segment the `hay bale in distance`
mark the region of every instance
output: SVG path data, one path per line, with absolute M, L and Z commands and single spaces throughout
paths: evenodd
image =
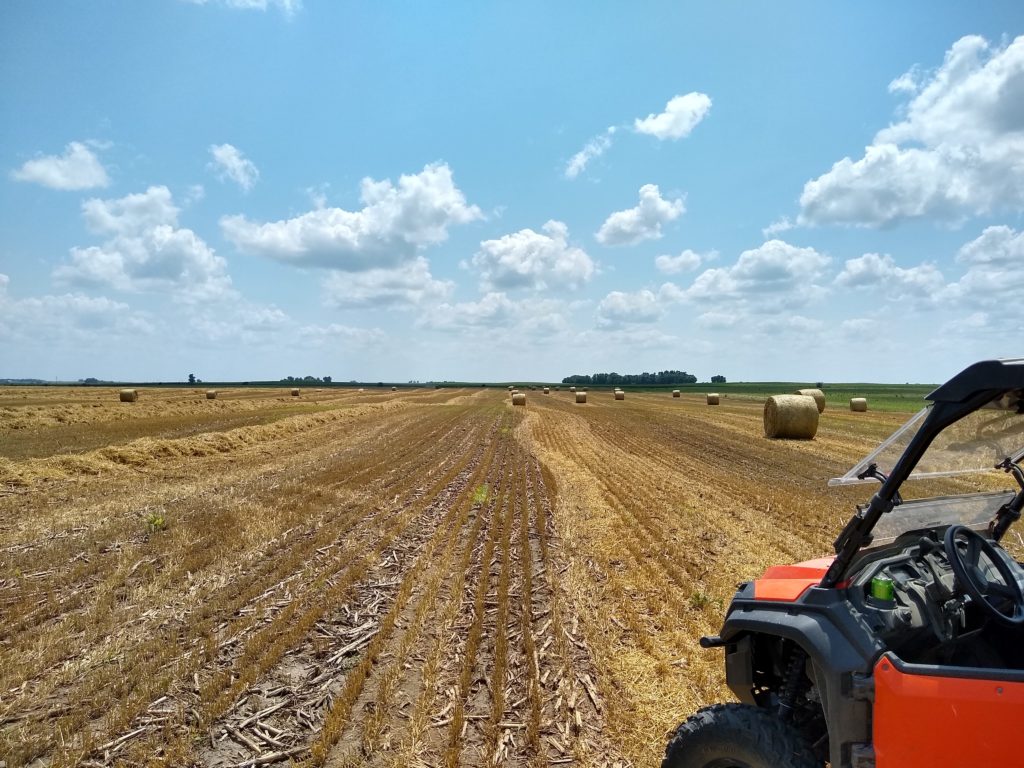
M 391 389 L 392 392 L 397 392 L 398 390 L 397 386 L 392 386 Z
M 513 385 L 510 385 L 507 387 L 508 391 L 512 392 L 515 389 Z
M 793 394 L 798 395 L 810 396 L 815 400 L 816 406 L 819 414 L 823 412 L 826 404 L 825 395 L 822 390 L 813 388 L 807 389 L 799 389 Z
M 570 392 L 575 393 L 577 390 L 575 386 L 571 386 L 570 388 Z
M 136 402 L 138 398 L 138 391 L 134 389 L 123 389 L 119 391 L 119 402 Z
M 720 395 L 717 393 L 708 393 L 706 396 L 706 401 L 707 405 L 720 405 Z
M 766 437 L 785 439 L 812 439 L 815 435 L 818 427 L 819 413 L 816 401 L 810 395 L 777 395 L 767 398 L 764 410 L 764 429 Z
M 291 396 L 294 397 L 299 397 L 300 395 L 300 391 L 298 388 L 295 388 L 291 389 Z
M 673 390 L 672 395 L 673 398 L 680 398 L 681 394 L 680 390 Z
M 217 390 L 206 390 L 206 399 L 213 400 L 217 398 Z
M 584 391 L 575 391 L 575 402 L 579 404 L 580 403 L 587 403 L 587 393 Z
M 867 412 L 868 408 L 867 399 L 862 397 L 855 397 L 850 399 L 850 410 L 854 412 Z
M 618 390 L 614 392 L 614 399 L 618 401 L 619 400 L 624 400 L 625 398 L 625 394 L 622 390 Z
M 512 402 L 513 406 L 526 406 L 526 394 L 516 392 L 512 397 Z
M 548 387 L 544 387 L 543 390 L 543 394 L 548 395 L 550 392 L 550 388 Z

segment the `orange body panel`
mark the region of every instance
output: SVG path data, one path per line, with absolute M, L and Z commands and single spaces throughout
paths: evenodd
M 873 721 L 873 743 L 877 768 L 995 768 L 1021 768 L 1024 764 L 1024 756 L 1018 740 L 1014 737 L 1016 725 L 1024 720 L 1024 683 L 923 675 L 901 672 L 884 656 L 874 665 L 875 697 Z
M 794 601 L 800 597 L 806 589 L 819 583 L 835 557 L 825 557 L 790 565 L 769 567 L 760 578 L 754 581 L 754 599 L 782 601 Z

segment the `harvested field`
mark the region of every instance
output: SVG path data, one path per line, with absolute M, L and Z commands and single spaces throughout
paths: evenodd
M 825 411 L 814 441 L 782 443 L 763 439 L 761 403 L 729 399 L 709 410 L 702 397 L 632 394 L 625 402 L 603 397 L 580 409 L 568 390 L 514 409 L 505 390 L 306 390 L 294 400 L 288 390 L 220 389 L 214 401 L 201 390 L 142 390 L 136 403 L 119 403 L 116 389 L 0 389 L 0 759 L 13 766 L 200 765 L 455 766 L 652 765 L 660 758 L 666 731 L 697 706 L 726 698 L 720 653 L 698 649 L 698 636 L 715 631 L 737 581 L 754 577 L 769 565 L 825 554 L 853 504 L 866 498 L 871 488 L 826 489 L 825 480 L 843 472 L 906 418 L 904 413 Z

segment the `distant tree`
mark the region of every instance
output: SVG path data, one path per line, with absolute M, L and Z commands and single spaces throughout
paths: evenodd
M 196 382 L 196 377 L 194 373 L 190 373 L 188 377 L 188 383 L 191 384 L 195 384 Z
M 329 384 L 332 383 L 332 377 L 330 376 L 324 376 L 323 379 L 323 383 Z
M 684 371 L 667 370 L 656 373 L 645 372 L 638 374 L 596 373 L 592 375 L 574 375 L 563 378 L 562 383 L 567 384 L 585 385 L 592 384 L 596 385 L 617 384 L 642 385 L 663 385 L 690 384 L 697 382 L 697 377 Z
M 818 389 L 822 389 L 824 385 L 824 383 L 819 381 L 820 382 L 816 382 L 816 386 Z
M 715 375 L 711 377 L 711 383 L 719 383 L 723 384 L 726 383 L 726 377 L 722 375 Z

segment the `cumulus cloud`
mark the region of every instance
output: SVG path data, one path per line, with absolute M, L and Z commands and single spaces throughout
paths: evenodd
M 916 69 L 890 83 L 890 91 L 911 96 L 900 121 L 880 131 L 860 159 L 842 158 L 827 173 L 806 183 L 800 201 L 799 224 L 835 224 L 879 226 L 910 218 L 929 217 L 958 221 L 969 215 L 984 215 L 1000 209 L 1024 210 L 1024 35 L 1003 48 L 993 47 L 984 38 L 969 35 L 958 40 L 947 53 L 942 66 L 927 75 Z
M 663 308 L 657 295 L 646 289 L 633 292 L 612 291 L 603 298 L 597 308 L 598 324 L 607 327 L 619 326 L 624 324 L 645 323 L 656 322 L 663 315 Z
M 617 129 L 613 126 L 608 128 L 605 132 L 593 138 L 578 152 L 567 163 L 564 173 L 566 178 L 573 179 L 583 172 L 590 161 L 604 154 L 612 146 L 612 139 Z
M 661 140 L 676 140 L 688 136 L 692 131 L 704 118 L 710 110 L 712 102 L 708 95 L 698 92 L 691 92 L 684 95 L 678 95 L 669 100 L 663 112 L 649 115 L 644 119 L 637 118 L 634 122 L 634 130 L 639 133 L 651 135 Z
M 147 335 L 153 332 L 153 325 L 145 314 L 132 311 L 128 305 L 105 297 L 92 297 L 77 293 L 31 297 L 16 299 L 6 293 L 7 279 L 0 279 L 0 338 L 12 341 L 39 343 L 87 342 L 95 340 L 96 334 L 101 333 L 108 339 L 131 335 Z
M 909 268 L 899 267 L 890 255 L 869 253 L 860 257 L 847 260 L 843 269 L 834 281 L 836 285 L 848 288 L 869 288 L 882 293 L 895 300 L 915 299 L 930 299 L 937 295 L 945 286 L 945 279 L 935 264 L 925 263 Z
M 447 240 L 449 227 L 483 218 L 480 208 L 467 204 L 465 196 L 455 185 L 448 164 L 439 163 L 426 166 L 419 174 L 402 175 L 397 184 L 365 178 L 361 184 L 361 197 L 364 207 L 355 212 L 333 207 L 318 208 L 293 218 L 265 223 L 254 222 L 241 215 L 223 217 L 220 222 L 224 236 L 243 251 L 266 256 L 294 265 L 355 271 L 396 266 L 414 259 L 422 248 Z
M 72 142 L 66 146 L 63 155 L 49 155 L 35 158 L 26 162 L 19 168 L 11 171 L 11 176 L 14 180 L 35 183 L 52 189 L 63 190 L 82 190 L 109 186 L 109 180 L 106 170 L 94 152 L 85 144 L 78 142 Z
M 539 290 L 558 287 L 577 288 L 590 280 L 596 272 L 595 264 L 584 250 L 568 243 L 568 227 L 560 221 L 550 220 L 541 227 L 541 232 L 525 229 L 495 239 L 481 242 L 480 249 L 472 258 L 471 264 L 481 271 L 481 287 L 485 290 L 505 290 L 519 288 Z
M 720 304 L 731 304 L 736 311 L 770 312 L 802 306 L 825 294 L 826 290 L 820 283 L 825 271 L 831 260 L 814 249 L 797 247 L 780 240 L 769 240 L 757 248 L 744 251 L 733 266 L 705 270 L 679 296 L 680 300 Z
M 673 221 L 685 212 L 684 200 L 680 198 L 673 200 L 666 200 L 661 197 L 659 186 L 652 184 L 646 184 L 639 189 L 639 202 L 636 207 L 612 213 L 602 225 L 596 235 L 596 239 L 602 244 L 611 246 L 632 245 L 648 239 L 657 239 L 662 236 L 661 225 Z
M 664 274 L 676 274 L 694 270 L 700 266 L 703 262 L 712 260 L 717 257 L 717 252 L 713 251 L 703 255 L 687 248 L 676 256 L 660 255 L 656 257 L 655 262 L 656 268 Z
M 958 263 L 965 265 L 966 271 L 958 281 L 949 285 L 941 298 L 945 301 L 964 304 L 969 307 L 979 307 L 1000 306 L 1019 314 L 1019 297 L 1024 289 L 1024 274 L 1020 269 L 1024 261 L 1024 232 L 1018 232 L 1007 226 L 993 226 L 985 229 L 980 236 L 961 247 L 956 258 Z
M 249 346 L 283 343 L 283 332 L 293 327 L 293 321 L 284 311 L 274 306 L 263 306 L 236 299 L 232 301 L 201 307 L 188 314 L 188 322 L 198 338 L 214 344 L 222 345 L 231 343 Z
M 417 326 L 442 331 L 457 332 L 514 328 L 528 332 L 549 331 L 567 327 L 565 314 L 568 308 L 563 302 L 551 299 L 532 299 L 512 300 L 503 292 L 489 292 L 477 301 L 454 303 L 443 303 L 428 310 L 418 321 Z
M 259 177 L 259 172 L 255 164 L 238 149 L 229 143 L 219 145 L 210 145 L 209 151 L 213 159 L 208 167 L 213 170 L 221 181 L 231 180 L 238 184 L 244 191 L 249 191 L 255 184 Z
M 154 186 L 143 192 L 112 200 L 89 199 L 82 206 L 83 217 L 90 231 L 109 237 L 102 244 L 83 248 L 75 247 L 70 250 L 70 262 L 57 267 L 53 275 L 58 281 L 74 285 L 107 287 L 126 292 L 169 292 L 178 300 L 192 302 L 220 299 L 233 295 L 225 261 L 193 231 L 177 225 L 178 208 L 174 204 L 170 191 L 164 186 Z
M 445 301 L 451 294 L 455 286 L 451 281 L 437 280 L 432 277 L 427 260 L 422 256 L 409 263 L 393 269 L 372 269 L 361 272 L 332 271 L 324 281 L 326 304 L 337 308 L 346 309 L 413 306 L 429 302 Z

